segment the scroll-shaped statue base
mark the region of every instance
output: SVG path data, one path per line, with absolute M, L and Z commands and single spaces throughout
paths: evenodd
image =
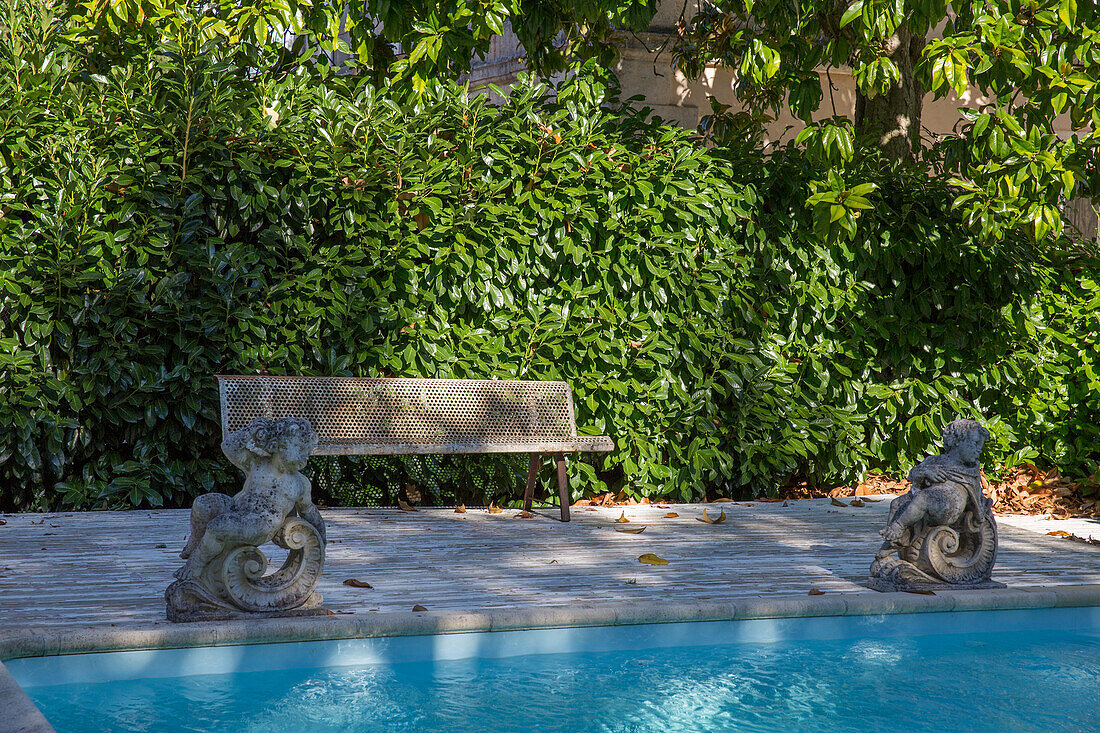
M 326 615 L 331 612 L 321 607 L 322 597 L 315 589 L 323 568 L 325 555 L 324 540 L 310 523 L 298 517 L 291 517 L 281 527 L 272 542 L 291 551 L 278 571 L 266 575 L 269 560 L 259 547 L 242 545 L 224 551 L 208 564 L 197 577 L 175 581 L 165 592 L 168 619 L 173 622 L 222 620 L 263 617 Z
M 301 473 L 317 440 L 309 421 L 295 418 L 268 419 L 258 418 L 248 426 L 227 436 L 221 447 L 226 456 L 247 474 L 243 489 L 233 497 L 215 492 L 197 497 L 190 516 L 191 533 L 180 555 L 187 562 L 174 573 L 178 580 L 165 591 L 168 618 L 173 621 L 215 620 L 247 617 L 327 614 L 315 589 L 321 575 L 325 558 L 326 531 L 323 519 L 311 499 L 311 482 Z M 268 559 L 260 548 L 270 541 L 290 552 L 279 570 L 267 574 Z
M 870 568 L 869 588 L 880 591 L 923 591 L 998 588 L 1007 587 L 990 579 L 998 547 L 997 529 L 990 500 L 982 494 L 978 460 L 990 433 L 973 420 L 955 420 L 943 431 L 945 453 L 925 459 L 909 473 L 911 490 L 891 503 L 887 526 L 881 531 L 884 541 Z

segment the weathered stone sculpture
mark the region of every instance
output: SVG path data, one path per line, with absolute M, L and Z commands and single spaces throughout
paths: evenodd
M 870 588 L 882 591 L 988 588 L 1005 586 L 990 580 L 997 553 L 997 532 L 991 501 L 983 495 L 978 461 L 990 433 L 975 421 L 959 419 L 947 425 L 943 434 L 945 453 L 927 458 L 910 471 L 911 490 L 891 503 L 887 525 L 881 532 L 884 542 L 870 568 Z
M 312 502 L 310 480 L 301 473 L 318 438 L 307 420 L 295 418 L 269 419 L 257 418 L 250 425 L 227 436 L 221 447 L 227 458 L 247 475 L 242 491 L 234 496 L 212 493 L 198 497 L 192 506 L 190 535 L 180 556 L 187 561 L 174 575 L 178 580 L 166 589 L 167 617 L 173 621 L 215 620 L 263 615 L 309 615 L 328 612 L 320 607 L 322 597 L 314 591 L 324 565 L 326 536 L 324 522 Z M 259 547 L 270 541 L 290 551 L 280 570 L 266 575 L 268 560 Z

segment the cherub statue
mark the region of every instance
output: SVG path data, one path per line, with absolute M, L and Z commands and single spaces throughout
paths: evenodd
M 244 486 L 234 497 L 214 492 L 196 498 L 190 516 L 190 535 L 180 555 L 187 562 L 174 573 L 179 580 L 166 591 L 170 616 L 186 617 L 198 606 L 201 617 L 208 618 L 212 607 L 249 612 L 290 610 L 308 601 L 317 606 L 321 600 L 312 592 L 323 566 L 326 530 L 319 512 L 312 502 L 310 480 L 301 473 L 318 439 L 309 422 L 300 418 L 256 419 L 250 425 L 227 436 L 220 447 L 229 460 L 246 474 Z M 292 550 L 281 570 L 264 577 L 267 560 L 258 547 L 271 541 Z
M 979 458 L 991 434 L 976 421 L 959 419 L 949 424 L 943 432 L 944 453 L 927 458 L 910 471 L 911 491 L 891 502 L 887 526 L 881 532 L 884 541 L 871 568 L 871 585 L 881 590 L 906 589 L 931 586 L 950 587 L 991 587 L 990 577 L 995 560 L 997 540 L 991 501 L 982 494 Z

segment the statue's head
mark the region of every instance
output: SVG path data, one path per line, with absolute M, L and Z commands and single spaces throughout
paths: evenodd
M 976 421 L 967 419 L 956 419 L 946 426 L 943 432 L 943 440 L 945 452 L 955 455 L 961 463 L 971 465 L 977 464 L 986 443 L 992 435 Z
M 255 454 L 261 456 L 271 456 L 282 462 L 285 471 L 301 471 L 306 465 L 310 454 L 317 443 L 317 436 L 308 420 L 301 418 L 282 418 L 275 420 L 258 418 L 249 426 L 253 436 L 247 447 Z

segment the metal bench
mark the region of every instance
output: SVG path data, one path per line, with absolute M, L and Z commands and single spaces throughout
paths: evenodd
M 378 455 L 527 453 L 530 457 L 523 507 L 529 511 L 543 456 L 552 455 L 556 463 L 562 521 L 569 521 L 570 496 L 567 482 L 565 453 L 580 451 L 610 452 L 615 446 L 607 436 L 577 436 L 571 390 L 565 382 L 432 379 L 256 376 L 218 375 L 223 436 L 246 426 L 255 418 L 299 417 L 309 420 L 320 439 L 313 455 Z

